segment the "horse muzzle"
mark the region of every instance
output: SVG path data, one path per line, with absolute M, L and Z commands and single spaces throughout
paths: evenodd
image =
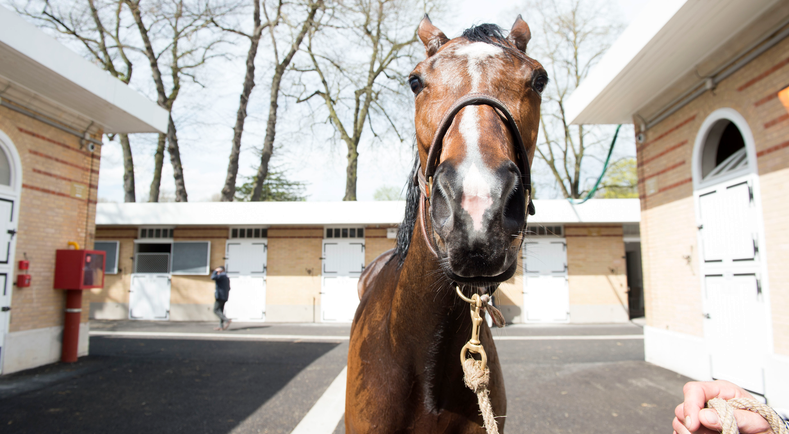
M 458 169 L 449 162 L 442 163 L 436 172 L 433 199 L 430 204 L 430 217 L 440 256 L 445 260 L 441 262 L 452 279 L 466 282 L 481 281 L 500 281 L 508 279 L 515 271 L 518 253 L 522 239 L 521 233 L 526 221 L 526 197 L 522 190 L 520 169 L 512 162 L 506 161 L 493 171 L 485 173 L 488 182 L 483 182 L 482 175 L 476 167 Z

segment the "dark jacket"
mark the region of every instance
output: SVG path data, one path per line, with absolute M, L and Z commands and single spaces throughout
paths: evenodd
M 222 272 L 218 273 L 214 270 L 211 275 L 211 279 L 215 281 L 215 299 L 221 301 L 227 301 L 229 297 L 230 285 L 230 281 L 226 273 Z

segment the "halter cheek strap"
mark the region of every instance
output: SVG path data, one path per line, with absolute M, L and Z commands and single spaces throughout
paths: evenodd
M 498 110 L 505 118 L 505 122 L 514 138 L 517 164 L 521 174 L 521 183 L 528 200 L 528 215 L 535 215 L 535 208 L 531 196 L 530 169 L 527 152 L 517 125 L 511 113 L 503 103 L 492 96 L 481 93 L 470 93 L 458 100 L 444 115 L 435 134 L 428 152 L 425 169 L 423 174 L 420 161 L 415 174 L 414 184 L 419 186 L 423 196 L 429 201 L 433 192 L 433 177 L 438 164 L 443 145 L 443 140 L 455 117 L 463 107 L 471 105 L 488 105 Z

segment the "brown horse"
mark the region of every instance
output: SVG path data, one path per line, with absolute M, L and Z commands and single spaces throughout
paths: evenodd
M 416 105 L 415 115 L 417 154 L 407 195 L 406 216 L 399 230 L 396 248 L 383 254 L 369 265 L 359 281 L 360 303 L 352 326 L 348 361 L 345 424 L 347 433 L 483 433 L 482 419 L 475 394 L 465 387 L 459 356 L 472 331 L 469 307 L 455 292 L 456 283 L 468 297 L 470 293 L 490 293 L 515 273 L 528 212 L 533 214 L 529 169 L 538 132 L 541 95 L 548 77 L 541 65 L 524 54 L 530 35 L 529 27 L 519 16 L 506 38 L 495 25 L 485 24 L 467 29 L 461 37 L 450 40 L 425 17 L 420 24 L 417 32 L 426 49 L 427 59 L 418 64 L 409 78 Z M 499 427 L 503 431 L 506 403 L 503 376 L 490 330 L 484 323 L 480 339 L 487 352 L 490 371 L 490 399 Z

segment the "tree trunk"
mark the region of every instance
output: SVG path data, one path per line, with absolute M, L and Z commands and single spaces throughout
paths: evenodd
M 300 46 L 309 29 L 314 25 L 313 20 L 318 9 L 322 4 L 322 0 L 311 4 L 309 14 L 302 25 L 299 33 L 291 46 L 289 51 L 283 60 L 277 66 L 271 84 L 269 115 L 267 125 L 266 134 L 261 155 L 261 163 L 255 180 L 255 184 L 251 198 L 251 201 L 262 201 L 263 186 L 268 172 L 268 165 L 273 152 L 273 148 L 276 132 L 276 127 L 278 104 L 278 97 L 282 79 L 286 70 Z
M 268 173 L 268 165 L 273 152 L 273 145 L 276 133 L 276 124 L 278 105 L 278 98 L 281 81 L 285 68 L 278 65 L 275 71 L 271 86 L 269 114 L 267 125 L 266 134 L 261 155 L 261 162 L 255 182 L 255 186 L 251 197 L 251 201 L 260 201 L 265 180 Z
M 239 104 L 229 160 L 225 184 L 221 192 L 221 201 L 225 202 L 229 202 L 234 200 L 238 170 L 238 164 L 242 137 L 249 99 L 252 91 L 255 85 L 255 60 L 258 49 L 260 39 L 262 35 L 262 29 L 260 21 L 260 9 L 258 0 L 254 0 L 255 6 L 253 20 L 255 24 L 255 28 L 250 38 L 251 42 L 246 61 L 246 73 Z
M 135 188 L 134 167 L 132 152 L 129 139 L 128 134 L 123 133 L 119 134 L 119 138 L 123 154 L 124 172 L 123 176 L 124 184 L 124 194 L 125 192 L 124 202 L 135 202 L 136 200 Z
M 356 192 L 357 177 L 358 155 L 358 144 L 349 145 L 348 146 L 348 152 L 347 156 L 348 162 L 346 177 L 346 189 L 343 201 L 357 201 Z
M 173 173 L 175 185 L 175 198 L 176 202 L 188 202 L 183 170 L 177 138 L 176 128 L 173 121 L 172 116 L 169 117 L 167 139 L 168 137 L 168 151 L 173 169 Z
M 165 146 L 166 140 L 166 135 L 160 133 L 158 136 L 158 140 L 157 147 L 154 158 L 154 167 L 153 176 L 150 187 L 148 202 L 158 202 L 159 200 L 160 188 Z

